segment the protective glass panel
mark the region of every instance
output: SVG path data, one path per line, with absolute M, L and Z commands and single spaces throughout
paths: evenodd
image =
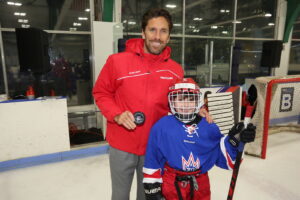
M 0 50 L 0 95 L 5 93 L 5 87 L 4 83 L 3 70 L 1 58 L 2 57 L 2 53 Z
M 300 13 L 293 26 L 293 28 L 292 39 L 300 39 Z
M 219 36 L 223 36 L 227 37 L 232 36 L 232 25 L 234 10 L 234 0 L 220 1 L 206 1 L 202 0 L 198 1 L 190 0 L 186 0 L 186 27 L 185 31 L 187 35 L 200 35 Z
M 171 57 L 172 59 L 180 64 L 182 64 L 182 38 L 172 37 L 171 38 L 168 45 L 169 46 L 171 47 Z
M 66 96 L 67 100 L 68 106 L 77 105 L 92 104 L 91 90 L 92 86 L 91 73 L 91 68 L 89 59 L 91 42 L 90 35 L 78 35 L 56 34 L 49 34 L 49 52 L 51 68 L 50 72 L 37 76 L 31 71 L 20 72 L 20 69 L 18 57 L 18 52 L 15 32 L 3 32 L 4 49 L 7 68 L 7 71 L 9 94 L 11 98 L 26 98 L 26 90 L 38 80 L 40 84 L 39 91 L 42 96 L 48 96 L 52 95 L 59 96 Z
M 141 27 L 141 22 L 143 14 L 148 10 L 152 8 L 156 8 L 158 7 L 163 8 L 169 11 L 172 16 L 173 24 L 174 25 L 173 29 L 171 33 L 174 34 L 181 34 L 182 32 L 182 1 L 180 0 L 174 0 L 170 2 L 166 2 L 162 0 L 153 1 L 143 0 L 124 0 L 126 1 L 122 1 L 122 21 L 124 28 L 124 33 L 129 32 L 141 32 L 142 28 Z
M 20 0 L 16 2 L 12 1 L 0 1 L 0 14 L 1 26 L 4 28 L 26 28 L 33 27 L 46 30 L 60 30 L 83 31 L 90 31 L 89 9 L 89 0 L 75 0 L 71 1 L 63 0 L 57 1 L 59 0 L 38 0 L 32 1 L 24 0 Z
M 91 65 L 89 58 L 91 53 L 91 42 L 90 35 L 81 35 L 51 34 L 50 47 L 50 61 L 52 65 L 52 70 L 50 75 L 49 73 L 49 78 L 54 81 L 54 82 L 61 94 L 68 96 L 68 105 L 78 105 L 91 104 L 93 103 L 91 93 L 92 88 Z
M 300 17 L 299 15 L 295 22 L 293 27 L 292 38 L 290 53 L 289 63 L 288 74 L 291 75 L 300 74 L 300 41 L 297 40 L 300 40 Z
M 277 1 L 271 0 L 260 0 L 256 1 L 242 0 L 238 0 L 237 9 L 236 33 L 236 37 L 242 37 L 265 38 L 274 38 L 274 33 L 276 14 L 276 9 Z
M 292 41 L 291 44 L 290 55 L 289 64 L 288 73 L 289 75 L 293 75 L 300 74 L 300 41 Z
M 239 64 L 237 69 L 239 73 L 238 74 L 238 83 L 240 84 L 244 84 L 245 80 L 245 78 L 255 78 L 261 76 L 268 76 L 270 73 L 269 68 L 265 67 L 261 67 L 260 62 L 261 62 L 262 50 L 262 43 L 265 41 L 242 41 L 238 40 L 237 42 L 236 40 L 236 46 L 238 46 L 240 55 Z
M 224 85 L 228 84 L 229 80 L 229 76 L 230 50 L 231 40 L 217 40 L 207 39 L 185 38 L 185 72 L 188 77 L 192 77 L 199 85 L 200 87 L 209 86 L 210 76 L 210 59 L 212 54 L 213 58 L 212 63 L 212 85 Z

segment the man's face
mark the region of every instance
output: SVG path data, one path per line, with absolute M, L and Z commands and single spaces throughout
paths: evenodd
M 166 46 L 169 41 L 170 37 L 169 27 L 168 24 L 167 20 L 163 17 L 157 17 L 149 20 L 147 25 L 142 33 L 143 39 L 145 40 L 144 45 L 144 49 L 145 53 L 149 53 L 157 55 L 161 53 Z

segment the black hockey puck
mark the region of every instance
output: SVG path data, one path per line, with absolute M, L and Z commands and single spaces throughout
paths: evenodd
M 136 125 L 142 125 L 143 124 L 145 120 L 145 116 L 143 112 L 138 112 L 140 111 L 134 113 L 134 121 Z

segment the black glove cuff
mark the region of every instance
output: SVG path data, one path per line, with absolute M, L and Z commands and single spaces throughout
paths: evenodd
M 144 187 L 145 195 L 147 200 L 161 200 L 163 196 L 162 197 L 161 183 L 144 183 Z
M 161 187 L 157 187 L 155 188 L 151 188 L 145 189 L 145 194 L 148 195 L 153 195 L 161 193 Z

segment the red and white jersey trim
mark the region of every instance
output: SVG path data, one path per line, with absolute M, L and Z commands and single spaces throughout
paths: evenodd
M 229 154 L 226 150 L 225 145 L 225 140 L 228 136 L 227 135 L 221 139 L 220 144 L 221 150 L 223 155 L 226 159 L 227 163 L 227 168 L 232 170 L 234 167 L 234 165 L 235 161 L 233 161 Z
M 145 178 L 144 176 L 143 181 L 143 183 L 162 183 L 163 182 L 162 178 Z
M 145 168 L 144 166 L 143 170 L 144 176 L 143 183 L 155 183 L 157 182 L 162 183 L 161 170 L 162 169 L 155 169 Z

